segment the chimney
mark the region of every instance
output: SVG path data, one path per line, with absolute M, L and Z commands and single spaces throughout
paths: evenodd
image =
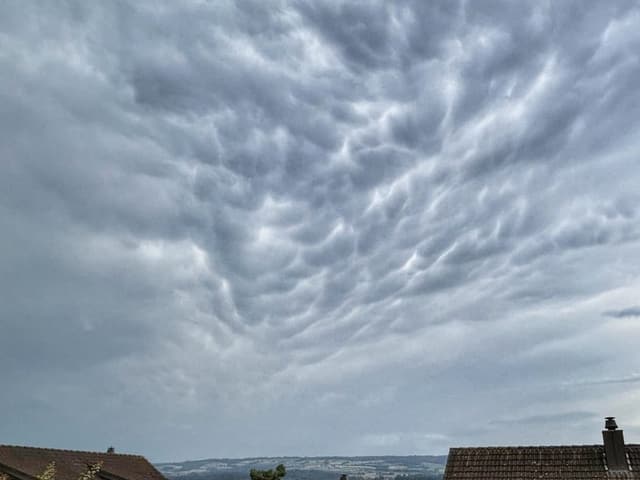
M 115 450 L 113 446 L 109 446 L 111 447 L 108 447 L 107 452 L 108 453 L 115 453 Z
M 616 428 L 618 428 L 614 417 L 605 417 L 605 430 L 602 431 L 607 466 L 609 470 L 617 471 L 622 470 L 629 470 L 626 455 L 623 435 L 623 431 Z

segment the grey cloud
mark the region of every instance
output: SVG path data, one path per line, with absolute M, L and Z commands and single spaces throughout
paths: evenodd
M 592 421 L 590 422 L 594 424 L 593 420 L 598 418 L 599 416 L 592 412 L 576 411 L 578 412 L 561 412 L 542 415 L 533 415 L 525 417 L 510 419 L 500 419 L 492 420 L 488 423 L 495 425 L 537 425 L 541 424 L 566 425 L 567 423 Z
M 567 383 L 570 386 L 596 386 L 605 385 L 620 384 L 633 383 L 640 382 L 640 374 L 634 374 L 636 373 L 626 376 L 595 379 L 580 380 Z
M 2 441 L 103 449 L 100 437 L 157 459 L 276 454 L 408 453 L 404 449 L 428 448 L 443 454 L 449 445 L 540 441 L 549 422 L 548 411 L 569 412 L 568 441 L 582 441 L 591 413 L 614 407 L 631 417 L 624 394 L 631 395 L 635 379 L 603 382 L 616 391 L 606 399 L 600 389 L 569 389 L 566 378 L 608 379 L 613 365 L 637 363 L 637 335 L 626 322 L 603 322 L 601 317 L 637 317 L 632 303 L 638 288 L 638 94 L 639 11 L 634 2 L 596 5 L 487 2 L 273 2 L 153 4 L 148 2 L 93 4 L 71 1 L 57 7 L 7 2 L 0 8 L 0 230 L 0 360 L 0 372 L 14 382 L 14 398 L 0 398 L 0 406 L 18 419 L 0 427 Z M 84 427 L 105 416 L 118 419 L 97 436 Z M 507 421 L 525 422 L 530 439 L 505 427 Z M 263 440 L 277 426 L 282 431 L 277 443 Z M 616 353 L 602 347 L 620 338 Z
M 604 312 L 603 311 L 603 315 L 610 317 L 617 318 L 640 317 L 640 307 L 636 306 L 631 306 L 633 307 L 628 307 L 623 309 L 617 310 L 612 310 Z

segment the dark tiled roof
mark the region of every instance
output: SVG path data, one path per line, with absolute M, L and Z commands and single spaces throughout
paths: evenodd
M 631 469 L 627 471 L 612 471 L 605 468 L 604 447 L 600 445 L 591 446 L 567 446 L 452 448 L 449 453 L 444 480 L 531 480 L 535 479 L 556 480 L 602 480 L 625 479 L 640 480 L 640 445 L 625 445 Z
M 86 471 L 88 466 L 102 461 L 101 473 L 110 480 L 116 477 L 126 480 L 166 480 L 161 473 L 152 466 L 144 457 L 136 455 L 79 451 L 0 445 L 0 471 L 6 471 L 15 470 L 30 477 L 35 477 L 43 472 L 49 463 L 55 462 L 56 468 L 56 480 L 77 480 L 80 475 Z

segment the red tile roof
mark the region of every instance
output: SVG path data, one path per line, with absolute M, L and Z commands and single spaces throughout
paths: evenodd
M 624 479 L 640 480 L 640 445 L 627 445 L 626 450 L 631 470 L 617 471 L 609 470 L 606 466 L 604 447 L 600 445 L 586 446 L 503 447 L 465 448 L 451 448 L 443 480 L 531 480 L 535 479 L 556 480 L 601 480 Z
M 88 466 L 102 461 L 101 473 L 106 477 L 119 477 L 125 480 L 166 480 L 162 474 L 142 456 L 125 454 L 63 450 L 29 447 L 0 445 L 0 472 L 5 471 L 11 474 L 13 470 L 33 478 L 42 473 L 50 462 L 55 462 L 56 468 L 56 480 L 77 480 L 80 475 L 86 471 Z

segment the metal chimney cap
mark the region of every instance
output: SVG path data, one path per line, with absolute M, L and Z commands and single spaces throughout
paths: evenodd
M 614 417 L 605 417 L 605 428 L 608 430 L 616 430 L 618 427 Z

